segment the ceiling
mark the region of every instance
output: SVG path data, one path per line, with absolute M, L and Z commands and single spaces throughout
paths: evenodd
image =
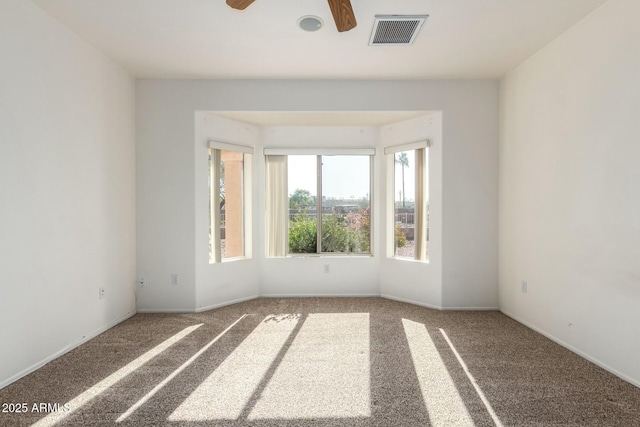
M 418 79 L 435 78 L 496 78 L 516 66 L 606 1 L 604 0 L 351 0 L 359 25 L 349 32 L 337 33 L 326 0 L 258 0 L 244 11 L 233 10 L 220 0 L 31 0 L 36 4 L 138 77 L 181 78 Z M 413 46 L 367 46 L 375 14 L 430 14 Z M 318 15 L 326 24 L 319 32 L 305 33 L 295 24 L 302 15 Z
M 334 127 L 347 126 L 364 126 L 379 127 L 430 114 L 428 111 L 392 111 L 358 112 L 343 111 L 337 112 L 290 112 L 240 111 L 236 112 L 226 111 L 217 111 L 210 114 L 258 126 L 330 126 Z

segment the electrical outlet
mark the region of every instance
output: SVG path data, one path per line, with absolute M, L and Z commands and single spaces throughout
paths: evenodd
M 99 288 L 99 299 L 105 299 L 106 295 L 105 297 L 105 288 Z
M 179 283 L 179 278 L 178 274 L 174 274 L 176 273 L 172 274 L 171 275 L 171 285 L 173 286 L 177 286 Z
M 525 280 L 521 281 L 521 292 L 526 294 L 528 291 L 528 286 L 527 281 L 523 281 Z
M 324 264 L 324 273 L 330 273 L 330 265 L 328 264 Z
M 138 282 L 138 286 L 141 288 L 145 288 L 146 286 L 146 279 L 144 277 L 140 277 L 139 281 Z

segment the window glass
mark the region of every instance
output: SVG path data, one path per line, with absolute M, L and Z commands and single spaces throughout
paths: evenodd
M 395 225 L 394 232 L 395 250 L 394 252 L 396 256 L 403 257 L 414 258 L 415 254 L 415 232 L 414 234 L 415 217 L 415 150 L 394 153 L 395 174 L 394 175 L 394 213 Z
M 322 252 L 357 253 L 370 253 L 370 156 L 322 156 L 322 221 L 321 225 L 322 245 Z
M 317 155 L 290 155 L 287 160 L 288 174 L 289 210 L 289 254 L 317 253 Z
M 428 261 L 429 237 L 429 204 L 428 181 L 428 148 L 412 150 L 393 153 L 394 175 L 393 173 L 394 185 L 393 201 L 394 207 L 393 238 L 394 256 L 401 258 L 407 258 L 422 261 Z
M 226 259 L 238 258 L 245 256 L 244 225 L 244 154 L 240 152 L 214 149 L 209 149 L 209 156 L 210 221 L 209 238 L 209 254 L 210 262 L 219 262 Z
M 371 157 L 367 155 L 345 155 L 327 156 L 305 155 L 289 155 L 287 161 L 289 214 L 288 243 L 289 254 L 320 253 L 343 253 L 366 254 L 370 253 L 370 225 Z M 322 219 L 318 230 L 318 218 Z

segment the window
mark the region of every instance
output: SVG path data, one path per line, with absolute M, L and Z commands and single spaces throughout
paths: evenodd
M 392 170 L 389 203 L 392 207 L 392 215 L 393 221 L 390 225 L 389 236 L 393 248 L 390 255 L 394 257 L 424 261 L 428 260 L 429 220 L 428 169 L 428 146 L 426 142 L 395 147 L 386 147 L 385 152 L 389 158 L 389 169 Z
M 371 154 L 304 154 L 267 155 L 267 256 L 278 256 L 302 254 L 370 254 L 371 250 L 371 169 L 372 159 Z
M 211 142 L 209 152 L 209 186 L 210 202 L 209 215 L 210 219 L 209 236 L 209 257 L 210 263 L 217 263 L 227 260 L 248 257 L 247 237 L 250 211 L 246 206 L 251 203 L 250 194 L 250 178 L 251 148 Z

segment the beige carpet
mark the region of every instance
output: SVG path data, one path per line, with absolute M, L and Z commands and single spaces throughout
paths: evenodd
M 527 426 L 640 426 L 640 390 L 497 312 L 441 312 L 378 298 L 310 298 L 302 299 L 260 299 L 199 314 L 139 314 L 8 387 L 0 390 L 0 403 L 26 403 L 27 412 L 18 414 L 0 413 L 0 425 L 90 425 L 265 426 Z

